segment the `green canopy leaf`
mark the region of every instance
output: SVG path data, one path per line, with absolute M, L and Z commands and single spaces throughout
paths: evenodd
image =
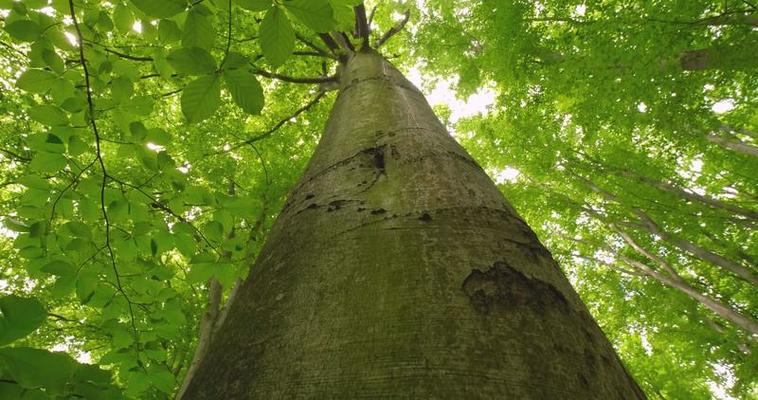
M 186 1 L 176 0 L 131 0 L 132 3 L 140 10 L 149 16 L 160 18 L 169 18 L 174 16 L 185 10 L 187 4 Z
M 246 112 L 250 114 L 259 114 L 264 105 L 264 101 L 263 90 L 255 75 L 248 71 L 243 69 L 225 70 L 223 74 L 226 85 L 235 103 Z
M 328 0 L 291 0 L 283 3 L 289 12 L 294 15 L 307 26 L 317 32 L 327 32 L 333 29 L 335 25 L 332 8 Z
M 36 298 L 26 298 L 13 295 L 0 297 L 0 345 L 4 345 L 23 337 L 32 332 L 43 323 L 46 317 L 46 310 Z
M 216 69 L 216 63 L 214 59 L 207 50 L 197 47 L 190 47 L 188 48 L 180 48 L 170 53 L 166 59 L 177 72 L 192 75 L 200 75 L 214 72 Z
M 268 9 L 272 4 L 272 0 L 234 0 L 240 7 L 253 11 L 264 11 Z
M 5 369 L 12 379 L 24 388 L 43 388 L 54 394 L 63 393 L 67 385 L 71 380 L 75 371 L 76 362 L 71 357 L 64 353 L 55 353 L 40 349 L 25 347 L 17 347 L 15 348 L 0 348 L 0 363 L 5 365 Z
M 39 69 L 28 69 L 20 76 L 16 83 L 16 84 L 20 89 L 36 93 L 44 93 L 48 91 L 54 81 L 58 79 L 57 75 L 50 71 Z
M 183 31 L 182 42 L 182 47 L 198 47 L 208 50 L 213 46 L 215 38 L 215 33 L 207 9 L 195 7 L 188 13 Z
M 294 48 L 295 34 L 290 22 L 285 13 L 278 7 L 272 7 L 266 14 L 260 26 L 260 42 L 265 58 L 275 67 L 284 63 L 291 54 Z
M 55 106 L 47 104 L 43 104 L 29 109 L 29 116 L 34 120 L 43 124 L 53 126 L 68 124 L 68 118 L 65 112 L 59 108 Z
M 5 25 L 4 30 L 12 37 L 21 41 L 28 42 L 36 40 L 42 32 L 42 28 L 34 21 L 22 19 L 11 22 Z
M 220 80 L 218 75 L 210 75 L 198 78 L 187 85 L 182 92 L 181 102 L 182 112 L 189 123 L 196 123 L 208 118 L 213 114 L 220 104 Z

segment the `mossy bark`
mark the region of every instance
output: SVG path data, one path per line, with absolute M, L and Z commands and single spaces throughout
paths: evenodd
M 480 167 L 446 131 L 420 92 L 377 53 L 369 51 L 355 54 L 342 66 L 340 91 L 323 136 L 302 179 L 292 192 L 224 323 L 186 393 L 185 399 L 397 398 L 628 399 L 645 398 L 550 255 Z

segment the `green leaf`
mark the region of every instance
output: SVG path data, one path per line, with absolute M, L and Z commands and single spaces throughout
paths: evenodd
M 45 388 L 50 394 L 58 394 L 63 392 L 67 384 L 72 378 L 77 363 L 71 357 L 64 353 L 55 353 L 40 349 L 25 347 L 17 347 L 13 348 L 0 348 L 0 360 L 10 368 L 6 368 L 7 373 L 20 385 L 27 388 Z
M 44 63 L 57 73 L 63 73 L 65 70 L 65 66 L 63 61 L 61 57 L 54 51 L 50 49 L 44 49 L 42 52 L 42 56 Z
M 158 367 L 159 368 L 152 369 L 148 375 L 149 379 L 157 389 L 166 394 L 172 394 L 174 390 L 175 378 L 173 374 L 167 369 Z
M 76 268 L 70 263 L 65 261 L 59 260 L 54 260 L 44 265 L 41 269 L 42 272 L 46 272 L 57 276 L 61 276 L 74 275 L 76 272 Z
M 145 141 L 148 142 L 154 143 L 154 144 L 163 146 L 168 145 L 171 141 L 171 137 L 169 133 L 164 130 L 160 128 L 152 128 L 148 130 L 147 129 L 147 133 L 145 137 Z
M 111 92 L 115 101 L 120 102 L 129 99 L 133 93 L 133 84 L 131 80 L 122 76 L 115 79 L 111 82 Z
M 235 0 L 238 5 L 243 8 L 253 11 L 264 11 L 268 9 L 272 6 L 272 0 Z
M 215 38 L 215 31 L 206 10 L 198 7 L 195 7 L 188 13 L 184 27 L 182 39 L 182 47 L 197 47 L 209 50 L 212 48 Z
M 333 17 L 333 11 L 331 6 L 327 0 L 290 0 L 283 3 L 287 10 L 294 15 L 307 26 L 317 32 L 327 32 L 333 29 L 335 25 Z
M 4 30 L 12 37 L 21 41 L 28 42 L 35 41 L 39 37 L 42 32 L 42 28 L 34 21 L 22 19 L 11 22 L 5 25 Z
M 166 58 L 171 65 L 177 72 L 192 75 L 199 75 L 211 73 L 216 70 L 216 62 L 209 52 L 204 49 L 196 47 L 180 48 L 170 53 Z
M 68 124 L 68 118 L 65 112 L 56 106 L 46 104 L 42 105 L 36 106 L 28 110 L 30 118 L 45 125 L 55 126 Z
M 52 173 L 59 172 L 64 169 L 67 164 L 67 160 L 60 154 L 44 152 L 38 152 L 32 159 L 29 165 L 29 168 L 34 171 L 46 173 Z
M 201 77 L 189 83 L 184 89 L 182 93 L 181 102 L 182 112 L 189 123 L 196 123 L 208 118 L 213 114 L 220 104 L 220 78 L 216 75 L 210 75 Z
M 50 186 L 47 180 L 43 179 L 37 175 L 28 175 L 19 177 L 18 182 L 29 188 L 44 190 L 49 190 Z
M 223 62 L 221 68 L 225 70 L 241 68 L 249 64 L 249 60 L 243 55 L 239 53 L 235 52 L 229 52 Z
M 250 114 L 259 114 L 264 105 L 264 101 L 263 90 L 255 75 L 248 71 L 243 69 L 225 70 L 223 75 L 228 89 L 235 103 L 246 112 Z
M 186 9 L 187 1 L 175 0 L 131 0 L 132 3 L 140 10 L 149 16 L 160 18 L 169 18 L 180 13 Z
M 130 9 L 124 5 L 118 4 L 115 8 L 113 12 L 113 17 L 114 23 L 116 27 L 120 32 L 124 33 L 128 33 L 133 31 L 134 18 L 132 13 Z
M 57 75 L 49 71 L 38 69 L 28 69 L 20 76 L 16 83 L 16 84 L 20 89 L 36 93 L 43 93 L 47 92 L 54 81 L 58 79 Z
M 83 272 L 77 279 L 76 284 L 76 292 L 77 296 L 82 304 L 87 304 L 92 298 L 95 293 L 98 284 L 98 280 L 96 275 L 92 273 Z
M 163 19 L 159 22 L 158 29 L 159 37 L 162 42 L 167 43 L 171 43 L 181 39 L 182 33 L 178 26 L 174 21 L 167 19 Z
M 76 237 L 84 238 L 88 239 L 92 239 L 92 234 L 91 230 L 89 226 L 83 223 L 75 221 L 70 221 L 63 225 L 69 231 Z
M 32 332 L 43 323 L 46 317 L 46 310 L 38 300 L 34 298 L 26 298 L 10 295 L 11 296 L 0 297 L 0 345 L 5 345 L 25 336 Z
M 288 18 L 280 8 L 275 6 L 270 9 L 266 14 L 260 26 L 260 45 L 266 58 L 272 66 L 276 67 L 284 63 L 291 54 L 295 44 L 295 33 Z

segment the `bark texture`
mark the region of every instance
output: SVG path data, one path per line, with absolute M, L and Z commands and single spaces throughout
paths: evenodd
M 323 136 L 304 175 L 292 192 L 252 270 L 183 399 L 399 398 L 502 399 L 636 399 L 645 398 L 553 259 L 475 161 L 450 137 L 425 100 L 422 94 L 382 57 L 370 50 L 350 56 L 341 72 L 341 88 Z

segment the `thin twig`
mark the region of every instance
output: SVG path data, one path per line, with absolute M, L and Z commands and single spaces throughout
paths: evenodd
M 254 72 L 255 74 L 291 83 L 306 84 L 317 84 L 335 82 L 337 81 L 337 78 L 333 76 L 325 77 L 294 77 L 266 71 L 262 69 L 256 69 Z
M 241 147 L 246 145 L 250 145 L 266 138 L 270 136 L 288 122 L 302 113 L 314 106 L 325 95 L 325 91 L 319 91 L 318 95 L 306 104 L 298 109 L 292 114 L 284 118 L 267 131 L 263 133 L 231 146 L 228 150 L 221 151 L 214 154 L 224 153 Z
M 79 43 L 79 58 L 84 72 L 86 96 L 89 110 L 89 122 L 92 128 L 95 140 L 96 154 L 96 158 L 100 166 L 103 175 L 100 187 L 100 206 L 105 224 L 105 246 L 109 253 L 111 264 L 115 277 L 117 289 L 124 297 L 127 302 L 130 315 L 131 326 L 134 333 L 135 345 L 135 349 L 139 358 L 140 346 L 139 335 L 136 324 L 132 303 L 122 286 L 120 274 L 115 260 L 115 256 L 111 244 L 111 235 L 110 231 L 111 227 L 105 203 L 105 194 L 108 175 L 102 156 L 100 138 L 95 118 L 90 76 L 84 52 L 84 41 L 76 14 L 73 0 L 69 0 L 69 10 Z

